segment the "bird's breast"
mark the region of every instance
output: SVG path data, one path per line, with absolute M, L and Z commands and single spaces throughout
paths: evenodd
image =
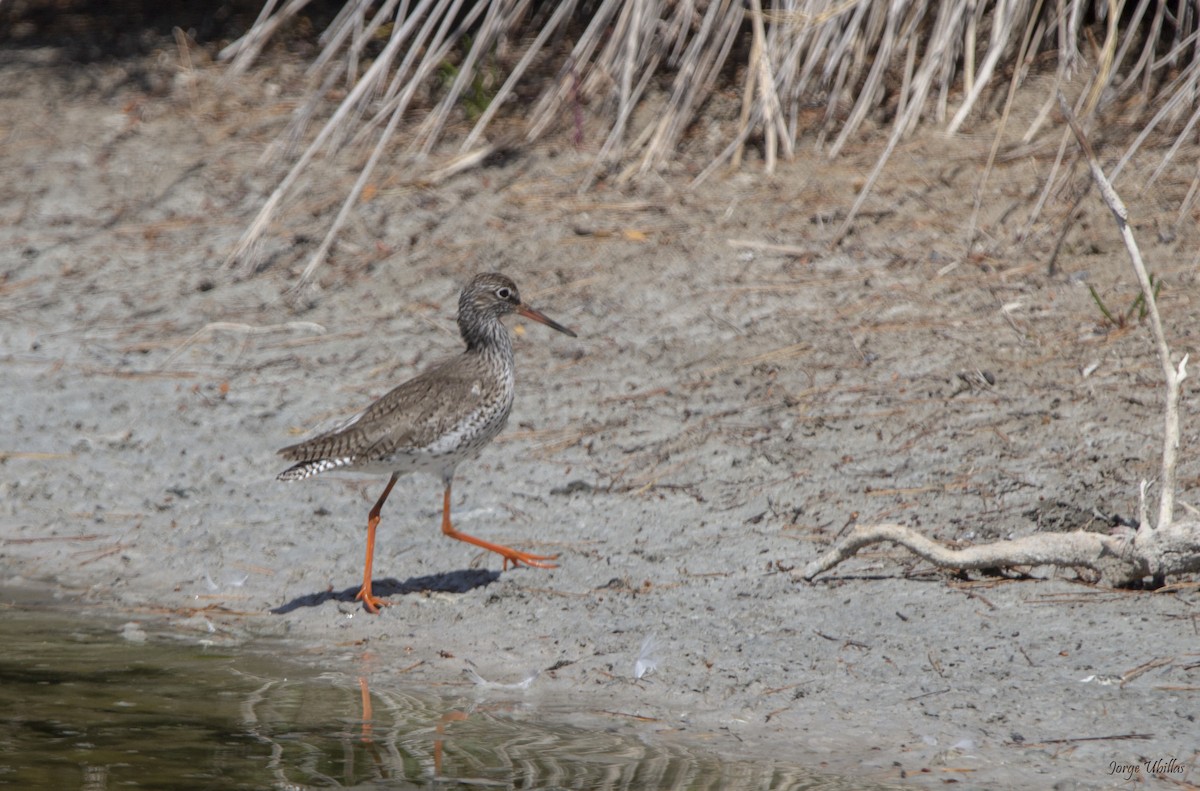
M 480 393 L 476 394 L 474 386 L 471 391 L 474 408 L 464 411 L 449 429 L 441 434 L 426 448 L 426 452 L 436 456 L 451 454 L 464 457 L 474 456 L 504 428 L 511 410 L 513 399 L 511 391 L 503 392 L 496 399 L 481 399 L 482 389 L 480 385 Z

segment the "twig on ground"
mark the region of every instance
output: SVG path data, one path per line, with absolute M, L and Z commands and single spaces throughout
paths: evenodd
M 1074 737 L 1043 740 L 1039 742 L 1022 742 L 1018 746 L 1029 748 L 1034 748 L 1052 744 L 1069 744 L 1081 742 L 1123 740 L 1148 740 L 1153 738 L 1155 734 L 1137 733 L 1128 733 L 1102 736 Z
M 163 371 L 190 346 L 206 335 L 221 331 L 241 333 L 247 335 L 256 335 L 267 334 L 281 331 L 308 330 L 323 334 L 326 330 L 322 325 L 313 322 L 301 321 L 294 321 L 280 324 L 259 326 L 235 322 L 212 322 L 203 326 L 177 347 L 156 370 Z
M 1120 686 L 1123 687 L 1130 682 L 1145 673 L 1157 668 L 1172 664 L 1176 658 L 1172 656 L 1159 657 L 1144 663 L 1128 671 L 1121 676 Z

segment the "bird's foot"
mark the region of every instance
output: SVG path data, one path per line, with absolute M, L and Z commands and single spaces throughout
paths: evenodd
M 371 592 L 370 585 L 368 584 L 362 587 L 354 599 L 357 601 L 362 601 L 366 610 L 373 614 L 379 614 L 381 607 L 391 606 L 392 603 L 383 599 L 374 596 Z
M 557 564 L 549 561 L 557 560 L 558 555 L 544 556 L 520 551 L 505 547 L 501 553 L 504 559 L 502 569 L 507 572 L 510 562 L 514 569 L 521 564 L 533 567 L 542 568 L 557 568 Z
M 507 571 L 510 563 L 515 568 L 522 564 L 533 567 L 542 568 L 556 568 L 557 564 L 546 562 L 556 560 L 558 555 L 547 556 L 528 553 L 462 533 L 454 529 L 447 519 L 443 523 L 443 530 L 444 534 L 454 539 L 469 543 L 500 555 L 504 558 L 503 570 Z

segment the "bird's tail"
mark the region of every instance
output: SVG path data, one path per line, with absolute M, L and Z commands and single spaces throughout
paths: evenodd
M 299 462 L 285 470 L 277 476 L 277 480 L 286 481 L 300 480 L 317 475 L 324 472 L 348 465 L 354 461 L 353 456 L 334 459 L 318 459 Z

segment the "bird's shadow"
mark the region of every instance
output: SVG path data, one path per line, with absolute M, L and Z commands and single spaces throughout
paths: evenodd
M 465 593 L 474 589 L 484 587 L 498 580 L 501 572 L 484 569 L 464 569 L 456 571 L 413 578 L 403 581 L 390 578 L 372 581 L 372 594 L 381 597 L 389 597 L 424 592 Z M 359 585 L 339 591 L 325 591 L 303 595 L 268 611 L 273 614 L 286 614 L 303 607 L 317 607 L 331 600 L 354 604 L 359 590 Z

